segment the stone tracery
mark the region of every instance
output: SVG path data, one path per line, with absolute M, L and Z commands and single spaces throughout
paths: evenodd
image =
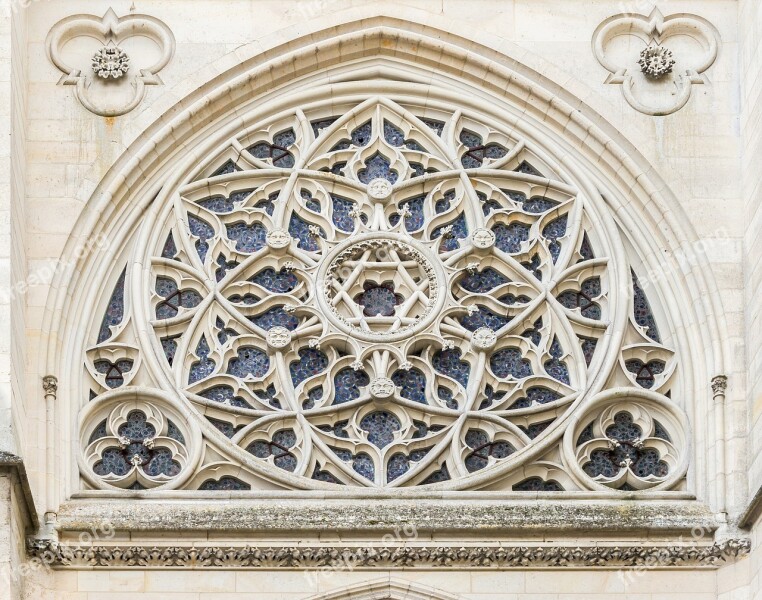
M 261 477 L 289 487 L 351 486 L 394 487 L 436 484 L 477 487 L 495 483 L 513 490 L 608 488 L 632 489 L 676 485 L 686 461 L 684 422 L 675 417 L 658 421 L 671 431 L 648 447 L 654 468 L 617 470 L 608 443 L 629 444 L 598 424 L 587 451 L 571 443 L 554 444 L 571 414 L 602 424 L 601 381 L 609 388 L 633 389 L 634 399 L 615 414 L 636 418 L 639 390 L 649 388 L 648 406 L 658 411 L 673 383 L 674 355 L 660 343 L 655 317 L 633 273 L 635 308 L 617 309 L 633 300 L 616 285 L 631 278 L 610 262 L 618 233 L 596 231 L 588 212 L 595 209 L 569 178 L 531 152 L 531 144 L 460 110 L 427 110 L 375 97 L 338 115 L 296 113 L 254 126 L 230 143 L 235 152 L 212 157 L 178 188 L 159 243 L 137 262 L 146 266 L 117 281 L 95 346 L 87 351 L 96 403 L 101 390 L 126 387 L 144 360 L 170 384 L 140 379 L 175 395 L 191 414 L 184 426 L 203 429 L 206 447 L 215 447 L 218 457 L 213 462 L 193 435 L 180 444 L 190 489 L 246 489 Z M 82 430 L 88 444 L 83 470 L 92 485 L 158 487 L 164 480 L 136 476 L 143 462 L 119 479 L 102 477 L 104 438 L 94 437 L 100 423 L 85 419 Z M 611 347 L 607 333 L 612 327 L 626 331 L 621 347 Z M 152 329 L 154 340 L 147 348 L 133 329 Z M 641 418 L 638 443 L 656 436 Z M 142 306 L 126 307 L 125 292 Z

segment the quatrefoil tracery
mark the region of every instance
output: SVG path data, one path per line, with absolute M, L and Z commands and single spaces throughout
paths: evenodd
M 541 486 L 585 487 L 589 474 L 566 475 L 574 451 L 557 449 L 563 421 L 596 382 L 608 348 L 611 319 L 627 317 L 611 308 L 629 299 L 616 297 L 614 282 L 631 276 L 614 270 L 607 257 L 617 237 L 596 230 L 581 195 L 522 141 L 459 111 L 423 115 L 385 99 L 371 99 L 337 117 L 306 120 L 303 114 L 259 125 L 242 134 L 177 190 L 143 272 L 151 287 L 142 297 L 147 307 L 130 313 L 129 320 L 148 313 L 156 337 L 150 369 L 168 381 L 201 423 L 217 462 L 200 457 L 192 483 L 208 489 L 257 485 L 256 474 L 281 485 L 297 487 L 347 486 L 481 485 L 490 482 L 519 489 Z M 644 336 L 635 322 L 628 326 L 628 349 L 609 379 L 664 390 L 675 367 L 670 352 Z M 548 448 L 543 463 L 525 464 L 528 450 L 542 443 Z M 121 325 L 92 352 L 117 344 L 131 329 Z M 653 379 L 632 371 L 635 360 L 646 359 L 643 366 Z M 143 282 L 126 279 L 121 287 L 139 290 Z M 655 360 L 667 365 L 659 375 Z

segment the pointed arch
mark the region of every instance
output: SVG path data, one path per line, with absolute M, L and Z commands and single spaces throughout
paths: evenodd
M 140 135 L 99 184 L 68 243 L 64 254 L 73 256 L 86 238 L 108 238 L 109 244 L 95 257 L 69 263 L 58 273 L 46 312 L 47 352 L 43 371 L 60 374 L 62 387 L 73 390 L 77 370 L 72 367 L 85 344 L 84 332 L 75 325 L 95 318 L 92 307 L 97 305 L 98 290 L 83 282 L 105 280 L 114 254 L 134 233 L 143 214 L 173 185 L 174 173 L 184 172 L 201 156 L 211 151 L 219 140 L 251 125 L 260 117 L 263 104 L 273 114 L 298 100 L 309 104 L 318 86 L 344 86 L 350 94 L 354 84 L 365 79 L 386 80 L 418 91 L 456 86 L 465 105 L 483 107 L 493 101 L 505 122 L 553 152 L 562 167 L 576 172 L 580 185 L 601 196 L 638 255 L 643 272 L 657 272 L 665 267 L 681 275 L 662 282 L 657 291 L 665 320 L 674 324 L 674 346 L 683 356 L 687 396 L 696 398 L 695 402 L 684 405 L 695 427 L 704 427 L 709 404 L 708 381 L 711 374 L 725 372 L 724 353 L 721 345 L 722 315 L 718 309 L 716 288 L 703 255 L 692 265 L 681 265 L 675 257 L 696 239 L 668 186 L 630 143 L 580 101 L 544 77 L 496 51 L 441 31 L 426 29 L 384 16 L 322 31 L 276 47 L 236 65 L 189 96 Z M 703 472 L 693 473 L 691 487 L 704 497 L 709 465 L 700 465 Z M 680 300 L 687 297 L 697 298 L 687 309 Z M 72 410 L 80 401 L 69 394 Z M 704 447 L 697 447 L 694 455 L 704 455 Z M 63 495 L 72 492 L 71 482 Z M 78 476 L 72 469 L 70 482 Z

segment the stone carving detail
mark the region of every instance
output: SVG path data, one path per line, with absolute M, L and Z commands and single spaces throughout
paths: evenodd
M 718 50 L 719 35 L 715 28 L 703 18 L 688 14 L 677 14 L 664 17 L 656 7 L 649 16 L 627 13 L 614 16 L 603 22 L 597 29 L 593 37 L 593 49 L 598 62 L 610 72 L 605 83 L 620 85 L 625 99 L 635 109 L 648 115 L 666 115 L 677 111 L 688 102 L 693 85 L 705 83 L 704 74 L 715 61 Z M 631 41 L 644 45 L 639 54 L 633 54 Z
M 99 77 L 106 79 L 112 78 L 117 79 L 126 75 L 129 69 L 129 56 L 121 49 L 112 45 L 107 45 L 97 51 L 93 57 L 92 67 L 95 74 Z
M 248 490 L 260 487 L 261 477 L 289 489 L 371 488 L 496 489 L 523 491 L 593 490 L 612 493 L 678 486 L 686 470 L 685 421 L 677 407 L 682 401 L 675 353 L 661 344 L 656 319 L 643 289 L 624 292 L 635 281 L 617 228 L 600 228 L 589 207 L 607 207 L 575 174 L 507 125 L 501 126 L 472 109 L 456 106 L 432 108 L 419 118 L 419 107 L 372 95 L 334 115 L 331 99 L 254 121 L 162 191 L 163 217 L 150 215 L 138 226 L 147 243 L 127 244 L 99 302 L 104 316 L 92 329 L 84 355 L 83 397 L 96 405 L 111 393 L 133 391 L 140 402 L 152 389 L 175 401 L 205 436 L 203 456 L 193 440 L 167 454 L 160 477 L 111 476 L 98 461 L 109 448 L 112 468 L 127 473 L 152 461 L 145 439 L 162 448 L 164 434 L 129 440 L 129 444 L 83 439 L 82 471 L 93 488 L 208 489 Z M 579 416 L 597 424 L 589 444 L 565 443 Z M 610 416 L 597 399 L 602 390 L 619 390 L 627 406 Z M 609 435 L 609 419 L 626 410 L 634 422 L 623 436 Z M 81 430 L 95 432 L 106 417 L 82 412 Z M 119 437 L 119 422 L 98 439 Z M 135 445 L 135 451 L 124 457 L 121 446 Z
M 50 60 L 63 74 L 59 84 L 74 86 L 75 95 L 86 109 L 100 116 L 112 117 L 124 114 L 135 108 L 143 100 L 146 86 L 162 84 L 158 74 L 169 62 L 174 52 L 175 40 L 170 30 L 162 21 L 146 15 L 134 14 L 119 17 L 109 8 L 102 18 L 92 15 L 76 15 L 60 21 L 51 29 L 46 41 L 47 53 Z M 130 56 L 125 49 L 128 45 L 130 49 Z
M 260 547 L 256 546 L 225 547 L 203 546 L 142 547 L 138 546 L 67 546 L 48 539 L 33 539 L 28 543 L 28 554 L 52 567 L 109 569 L 118 568 L 143 568 L 295 569 L 309 569 L 346 568 L 347 564 L 366 569 L 424 569 L 565 568 L 655 567 L 716 567 L 749 554 L 751 545 L 749 539 L 731 539 L 709 545 L 689 544 L 685 545 L 555 546 L 436 546 L 428 547 L 406 546 L 377 547 L 339 546 Z
M 638 62 L 643 73 L 654 79 L 659 79 L 672 71 L 675 61 L 671 51 L 665 47 L 660 46 L 650 46 L 644 49 L 641 53 Z
M 388 198 L 392 192 L 392 186 L 390 182 L 382 178 L 377 178 L 368 183 L 368 194 L 372 199 L 381 200 Z

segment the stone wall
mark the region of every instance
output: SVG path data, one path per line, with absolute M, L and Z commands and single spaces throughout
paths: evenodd
M 97 116 L 83 107 L 70 86 L 58 85 L 62 74 L 46 56 L 45 40 L 54 23 L 79 12 L 101 16 L 109 5 L 97 0 L 66 0 L 5 3 L 0 32 L 4 53 L 0 67 L 0 187 L 0 277 L 3 287 L 19 292 L 0 299 L 0 450 L 23 455 L 39 512 L 54 508 L 80 485 L 66 443 L 54 454 L 54 466 L 45 463 L 49 440 L 40 378 L 47 374 L 43 339 L 50 288 L 50 266 L 60 260 L 77 222 L 99 220 L 86 203 L 102 178 L 138 137 L 186 97 L 259 51 L 344 23 L 384 15 L 420 23 L 468 38 L 489 39 L 492 47 L 522 55 L 525 65 L 542 65 L 542 75 L 573 94 L 634 145 L 672 189 L 679 202 L 672 216 L 703 244 L 684 249 L 687 256 L 706 252 L 724 314 L 720 341 L 727 354 L 724 372 L 706 373 L 706 397 L 713 375 L 729 376 L 723 461 L 713 419 L 697 420 L 697 436 L 706 442 L 707 452 L 695 459 L 714 475 L 697 490 L 700 499 L 735 518 L 762 483 L 762 305 L 758 292 L 762 281 L 762 185 L 758 167 L 762 156 L 762 13 L 758 0 L 663 0 L 655 3 L 665 15 L 682 12 L 697 13 L 720 31 L 719 53 L 703 84 L 693 86 L 687 106 L 673 114 L 659 118 L 636 111 L 624 99 L 621 86 L 604 84 L 608 74 L 591 51 L 591 37 L 602 20 L 624 10 L 648 14 L 654 3 L 641 0 L 411 0 L 401 1 L 299 0 L 192 0 L 145 0 L 136 3 L 136 10 L 164 21 L 176 39 L 175 55 L 160 74 L 162 84 L 147 87 L 145 98 L 132 112 L 120 117 Z M 758 524 L 751 556 L 723 569 L 631 572 L 623 578 L 614 570 L 467 572 L 340 570 L 320 578 L 300 571 L 180 572 L 161 570 L 36 572 L 27 579 L 26 598 L 77 600 L 161 600 L 304 599 L 342 587 L 386 578 L 428 586 L 470 600 L 525 598 L 624 598 L 758 599 L 762 549 Z M 24 526 L 23 511 L 11 499 L 9 479 L 0 478 L 8 484 L 0 497 L 3 530 L 13 528 L 11 537 L 0 536 L 0 562 L 5 570 L 17 569 Z M 58 409 L 54 428 L 60 440 L 70 439 L 77 418 Z M 119 16 L 130 13 L 131 0 L 115 0 L 110 5 Z M 0 598 L 17 599 L 18 588 L 0 588 Z

